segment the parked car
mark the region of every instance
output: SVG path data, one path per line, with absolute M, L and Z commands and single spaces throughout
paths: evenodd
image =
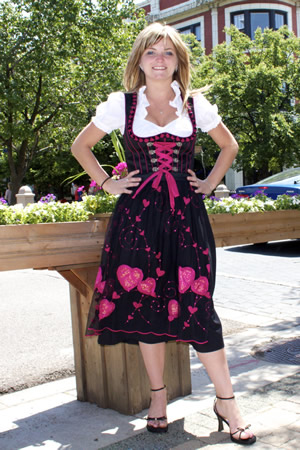
M 271 198 L 276 199 L 278 195 L 286 194 L 289 195 L 300 195 L 300 167 L 285 170 L 281 172 L 266 178 L 254 184 L 250 185 L 243 186 L 236 189 L 236 194 L 245 197 L 249 197 L 254 195 L 258 191 L 262 191 L 266 195 Z

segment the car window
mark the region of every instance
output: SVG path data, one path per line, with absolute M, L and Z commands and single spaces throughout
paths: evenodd
M 289 178 L 300 176 L 300 167 L 296 167 L 298 168 L 292 168 L 266 178 L 254 184 L 263 184 L 272 183 L 288 179 Z M 299 181 L 300 180 L 297 180 L 297 184 Z

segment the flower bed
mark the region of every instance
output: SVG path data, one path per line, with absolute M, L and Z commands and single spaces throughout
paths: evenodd
M 82 202 L 63 203 L 52 201 L 45 203 L 41 202 L 30 204 L 23 208 L 19 205 L 10 206 L 0 203 L 0 225 L 25 224 L 51 223 L 68 222 L 78 222 L 87 221 L 94 214 L 112 212 L 117 200 L 116 196 L 101 193 L 97 195 L 84 196 Z M 238 198 L 234 196 L 229 198 L 219 199 L 215 197 L 208 197 L 204 199 L 208 214 L 222 214 L 226 213 L 234 215 L 242 213 L 300 209 L 300 195 L 294 196 L 282 195 L 273 200 L 263 195 L 258 195 L 252 198 Z

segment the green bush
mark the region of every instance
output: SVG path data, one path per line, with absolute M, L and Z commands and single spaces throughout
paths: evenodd
M 93 214 L 112 212 L 119 197 L 102 193 L 93 196 L 85 196 L 81 202 L 63 203 L 52 201 L 48 203 L 39 203 L 30 204 L 23 208 L 19 205 L 9 206 L 0 204 L 0 225 L 49 223 L 62 222 L 87 221 Z M 293 209 L 300 209 L 300 195 L 294 196 L 282 195 L 273 200 L 263 195 L 251 198 L 231 198 L 217 199 L 214 197 L 205 198 L 204 201 L 208 214 L 216 214 L 223 213 L 238 214 L 246 212 L 258 212 Z

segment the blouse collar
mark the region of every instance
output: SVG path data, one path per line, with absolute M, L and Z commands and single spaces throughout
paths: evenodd
M 170 85 L 174 91 L 175 95 L 174 99 L 169 102 L 170 106 L 176 108 L 176 115 L 179 116 L 182 114 L 182 109 L 183 103 L 182 101 L 180 88 L 178 83 L 175 79 Z M 146 87 L 147 86 L 143 86 L 139 89 L 138 94 L 138 104 L 140 111 L 140 113 L 143 119 L 147 116 L 148 113 L 146 109 L 150 104 L 145 93 Z

